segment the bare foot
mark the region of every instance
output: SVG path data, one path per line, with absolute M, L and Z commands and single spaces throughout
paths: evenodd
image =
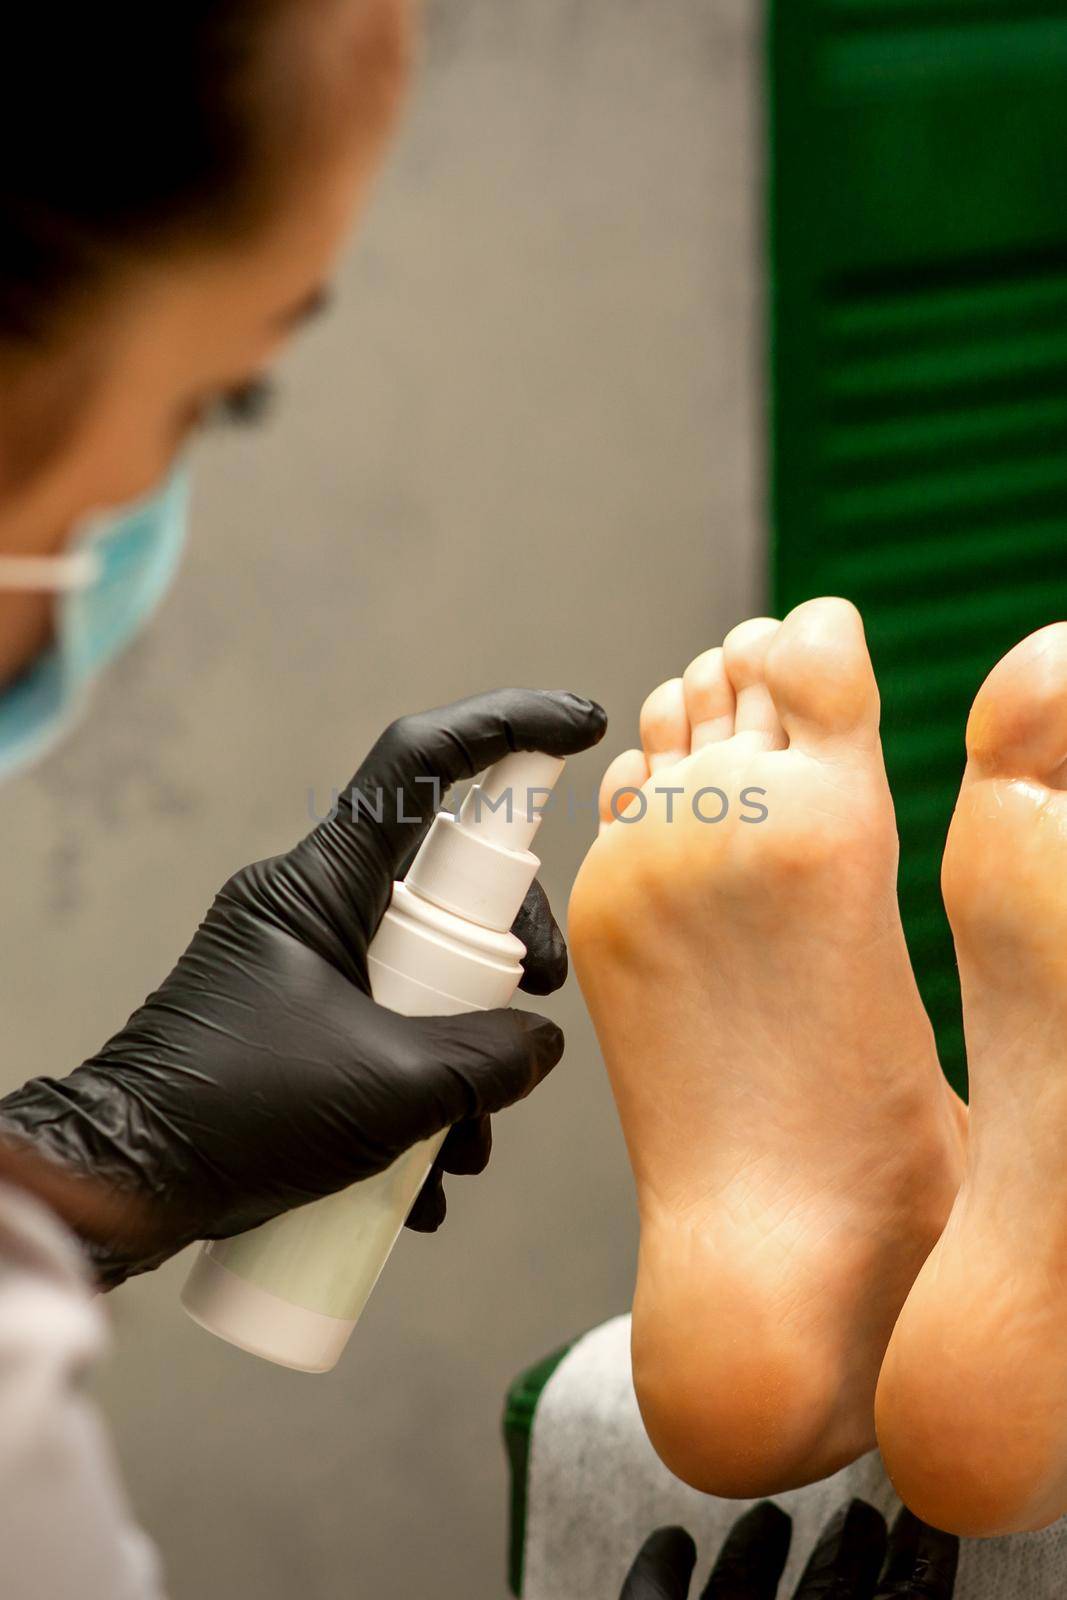
M 910 966 L 896 903 L 897 836 L 878 735 L 878 695 L 859 617 L 851 604 L 832 599 L 806 603 L 780 623 L 762 619 L 744 624 L 648 698 L 642 716 L 643 751 L 628 752 L 608 770 L 601 795 L 605 826 L 581 869 L 570 905 L 570 943 L 612 1080 L 639 1193 L 641 1244 L 633 1329 L 634 1380 L 650 1439 L 671 1471 L 706 1492 L 749 1498 L 819 1479 L 874 1446 L 873 1401 L 878 1370 L 899 1309 L 948 1215 L 962 1169 L 962 1108 L 945 1085 Z
M 913 1288 L 891 1342 L 878 1392 L 878 1433 L 888 1468 L 902 1497 L 919 1516 L 948 1531 L 977 1536 L 1035 1529 L 1067 1512 L 1067 831 L 1067 624 L 1056 624 L 1024 640 L 993 670 L 976 699 L 967 730 L 968 765 L 944 857 L 943 888 L 959 959 L 971 1086 L 971 1135 L 966 1176 L 948 1226 Z

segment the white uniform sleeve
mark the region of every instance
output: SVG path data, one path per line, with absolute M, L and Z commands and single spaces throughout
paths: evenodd
M 5 1600 L 165 1600 L 155 1549 L 131 1519 L 108 1437 L 95 1406 L 82 1391 L 82 1379 L 105 1345 L 104 1314 L 89 1287 L 75 1243 L 46 1209 L 15 1188 L 0 1183 L 0 1592 Z

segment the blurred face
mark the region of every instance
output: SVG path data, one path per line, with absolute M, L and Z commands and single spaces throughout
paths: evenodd
M 0 551 L 18 555 L 56 552 L 87 514 L 137 498 L 159 481 L 198 425 L 224 401 L 261 381 L 288 340 L 323 304 L 336 258 L 366 195 L 388 139 L 407 72 L 409 19 L 406 0 L 334 0 L 313 10 L 295 5 L 289 27 L 315 30 L 298 41 L 314 105 L 306 147 L 278 177 L 278 203 L 269 221 L 243 242 L 188 252 L 123 281 L 53 355 L 21 373 L 11 412 L 25 429 L 69 391 L 79 395 L 79 411 L 61 449 L 0 504 Z M 52 603 L 44 596 L 0 593 L 0 683 L 10 679 L 47 645 Z M 0 484 L 4 477 L 4 451 L 17 452 L 18 432 L 6 433 L 0 420 Z

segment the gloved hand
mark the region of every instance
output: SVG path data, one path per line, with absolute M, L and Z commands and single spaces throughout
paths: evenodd
M 432 1231 L 445 1215 L 440 1170 L 471 1174 L 489 1159 L 489 1115 L 526 1095 L 557 1063 L 564 1047 L 559 1027 L 542 1017 L 510 1009 L 439 1018 L 403 1018 L 370 999 L 365 953 L 391 896 L 392 881 L 424 835 L 439 795 L 513 751 L 534 749 L 564 757 L 600 740 L 607 722 L 600 706 L 565 692 L 504 690 L 399 720 L 382 735 L 329 817 L 289 853 L 246 867 L 225 884 L 176 969 L 103 1050 L 66 1079 L 35 1079 L 0 1103 L 0 1125 L 40 1151 L 151 1206 L 129 1238 L 91 1247 L 105 1285 L 155 1266 L 194 1239 L 226 1237 L 383 1170 L 406 1148 L 449 1126 L 452 1130 L 409 1223 Z M 539 888 L 535 888 L 515 927 L 529 949 L 523 986 L 538 994 L 553 990 L 566 977 L 566 947 Z M 381 824 L 368 814 L 385 794 Z
M 952 1600 L 959 1550 L 958 1539 L 927 1527 L 906 1510 L 900 1513 L 887 1540 L 886 1523 L 876 1510 L 861 1500 L 853 1500 L 832 1518 L 823 1531 L 796 1590 L 794 1600 Z M 741 1517 L 730 1532 L 700 1600 L 775 1600 L 788 1554 L 792 1528 L 790 1517 L 771 1502 L 762 1502 Z M 662 1528 L 649 1537 L 636 1559 L 622 1591 L 621 1600 L 687 1600 L 696 1554 L 692 1539 L 682 1528 Z

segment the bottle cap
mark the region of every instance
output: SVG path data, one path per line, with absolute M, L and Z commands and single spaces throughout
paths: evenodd
M 511 926 L 541 865 L 529 849 L 552 791 L 564 767 L 563 760 L 536 752 L 521 752 L 506 757 L 487 771 L 480 782 L 472 786 L 456 816 L 439 812 L 404 881 L 412 891 L 441 908 L 486 927 L 506 932 Z

